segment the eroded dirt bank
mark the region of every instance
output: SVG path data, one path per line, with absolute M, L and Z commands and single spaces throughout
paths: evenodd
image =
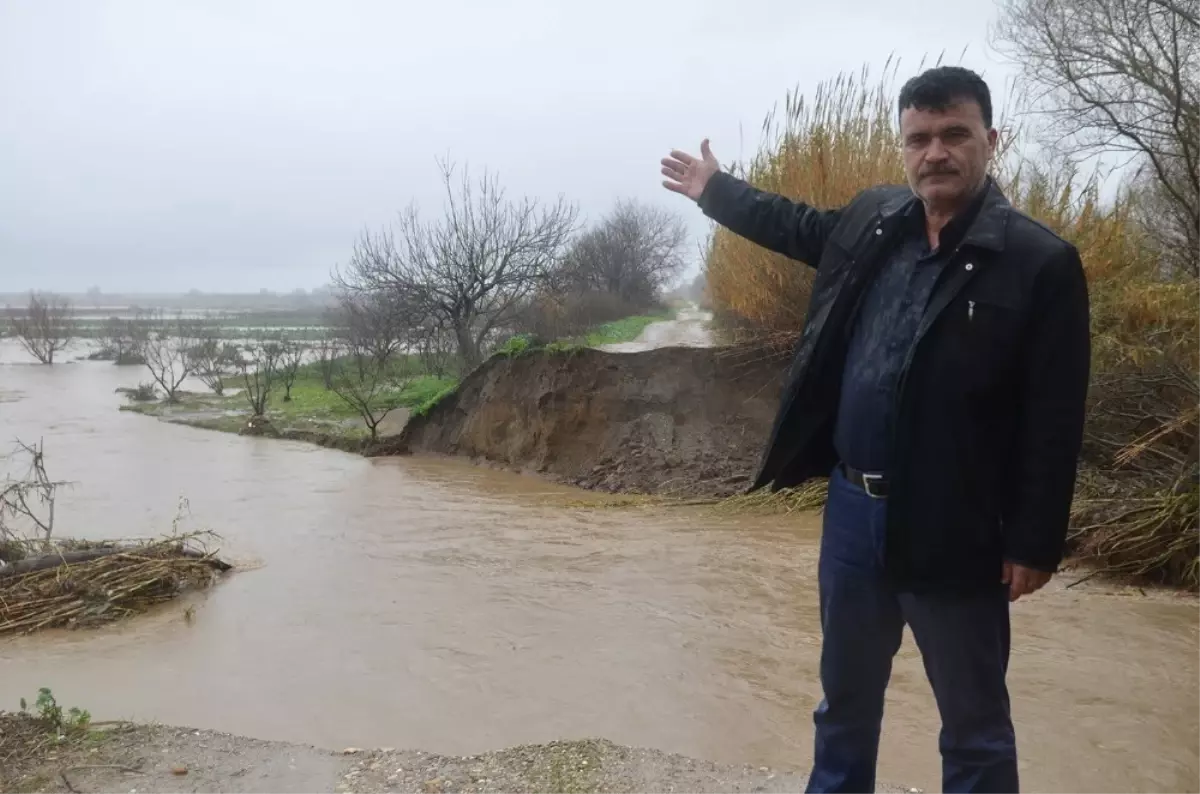
M 777 407 L 783 366 L 779 360 L 749 359 L 719 348 L 663 348 L 635 353 L 611 353 L 589 349 L 558 353 L 537 352 L 510 358 L 494 357 L 466 378 L 455 393 L 439 402 L 426 416 L 413 418 L 403 432 L 400 447 L 408 451 L 461 455 L 546 476 L 583 487 L 616 492 L 725 496 L 742 490 L 753 473 Z

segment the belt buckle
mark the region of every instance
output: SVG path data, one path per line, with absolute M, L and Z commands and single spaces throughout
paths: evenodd
M 862 473 L 863 486 L 864 490 L 870 497 L 878 499 L 885 498 L 887 493 L 877 493 L 873 491 L 872 484 L 882 482 L 885 478 L 883 474 Z

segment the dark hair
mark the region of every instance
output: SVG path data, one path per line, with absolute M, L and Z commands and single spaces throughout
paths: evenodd
M 911 107 L 918 110 L 944 111 L 947 107 L 965 100 L 973 101 L 979 105 L 984 123 L 988 127 L 992 127 L 992 107 L 990 91 L 985 81 L 976 73 L 966 68 L 954 66 L 942 66 L 930 69 L 908 80 L 900 91 L 898 103 L 898 114 Z

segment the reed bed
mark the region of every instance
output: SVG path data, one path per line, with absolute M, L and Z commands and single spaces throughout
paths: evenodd
M 158 540 L 90 547 L 91 553 L 103 555 L 77 561 L 70 561 L 80 550 L 67 544 L 56 548 L 49 556 L 58 556 L 60 561 L 52 566 L 23 572 L 13 570 L 20 562 L 0 571 L 0 635 L 31 632 L 56 627 L 79 627 L 109 622 L 143 612 L 158 604 L 175 598 L 187 590 L 208 587 L 219 574 L 232 567 L 198 545 L 215 536 L 207 531 Z

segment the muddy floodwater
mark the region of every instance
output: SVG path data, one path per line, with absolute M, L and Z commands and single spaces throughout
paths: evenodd
M 43 440 L 52 476 L 76 483 L 60 497 L 59 533 L 100 538 L 167 532 L 181 497 L 190 504 L 185 529 L 209 528 L 224 535 L 223 553 L 247 567 L 192 603 L 191 621 L 180 604 L 114 627 L 0 640 L 0 709 L 49 685 L 62 704 L 89 708 L 96 719 L 155 721 L 332 747 L 389 745 L 462 755 L 520 743 L 593 736 L 716 760 L 805 768 L 810 759 L 819 644 L 814 576 L 819 524 L 816 516 L 735 519 L 692 508 L 581 508 L 594 495 L 452 461 L 364 458 L 296 443 L 246 438 L 172 425 L 116 410 L 121 398 L 113 389 L 145 379 L 139 369 L 84 362 L 45 367 L 0 363 L 0 436 Z M 1068 573 L 1042 594 L 1016 604 L 1010 681 L 1025 789 L 1056 791 L 1176 791 L 1197 789 L 1199 723 L 1197 604 L 1190 597 L 1088 584 L 1067 591 Z M 889 689 L 879 777 L 931 790 L 940 788 L 936 709 L 911 639 L 906 636 Z M 10 343 L 0 343 L 0 362 L 22 359 Z

